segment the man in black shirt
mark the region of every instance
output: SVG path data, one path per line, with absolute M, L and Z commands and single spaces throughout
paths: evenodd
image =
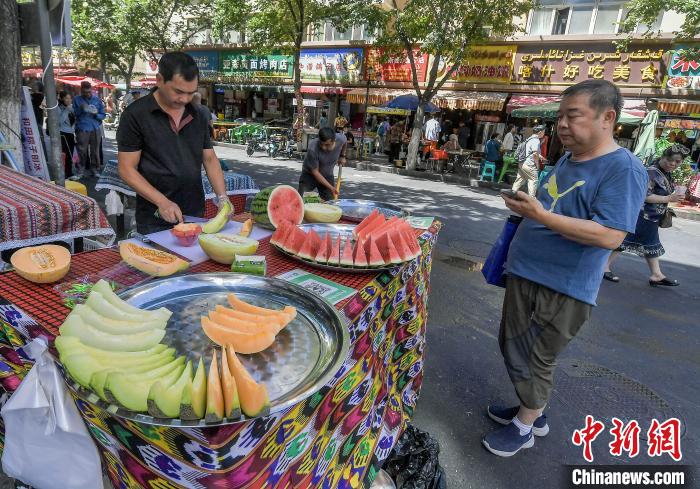
M 303 165 L 299 183 L 299 192 L 302 196 L 305 192 L 317 190 L 321 199 L 326 200 L 336 199 L 338 195 L 334 182 L 334 168 L 336 164 L 343 166 L 346 162 L 347 140 L 343 134 L 336 134 L 333 129 L 326 127 L 320 130 L 317 139 L 312 140 L 309 144 Z
M 117 133 L 119 172 L 122 179 L 137 192 L 136 221 L 138 232 L 145 234 L 167 229 L 175 223 L 183 222 L 183 215 L 203 216 L 205 203 L 201 177 L 202 164 L 217 196 L 219 207 L 228 199 L 223 172 L 212 145 L 208 130 L 210 121 L 207 115 L 190 103 L 197 90 L 199 71 L 194 60 L 187 54 L 180 52 L 169 52 L 160 58 L 156 90 L 130 104 L 122 115 Z

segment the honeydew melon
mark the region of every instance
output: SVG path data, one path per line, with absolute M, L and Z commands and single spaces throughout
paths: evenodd
M 199 244 L 208 257 L 219 263 L 231 265 L 237 255 L 253 255 L 257 251 L 259 243 L 254 239 L 232 234 L 217 233 L 219 234 L 203 234 L 199 236 Z
M 67 318 L 78 316 L 86 323 L 103 332 L 117 335 L 137 333 L 157 329 L 165 329 L 167 322 L 159 319 L 147 319 L 139 322 L 133 321 L 122 321 L 103 316 L 84 304 L 77 304 Z
M 127 368 L 104 368 L 94 373 L 91 378 L 89 385 L 92 390 L 102 399 L 109 402 L 104 390 L 105 385 L 108 375 L 113 372 L 119 372 L 132 374 L 139 373 L 144 373 L 168 364 L 174 360 L 174 357 L 170 354 L 155 362 L 140 364 L 136 366 L 132 366 Z
M 227 225 L 230 216 L 233 211 L 233 207 L 228 199 L 226 199 L 222 208 L 218 211 L 217 215 L 202 226 L 202 233 L 209 234 L 213 233 L 217 233 Z
M 72 316 L 66 320 L 59 330 L 61 335 L 77 337 L 82 343 L 95 348 L 111 351 L 124 351 L 128 352 L 135 351 L 142 351 L 153 347 L 161 341 L 165 335 L 165 330 L 158 329 L 131 334 L 116 335 L 105 333 L 86 323 L 78 316 Z
M 168 388 L 160 381 L 156 381 L 150 388 L 147 401 L 148 411 L 152 416 L 160 418 L 175 418 L 179 416 L 183 390 L 186 385 L 191 385 L 192 379 L 192 364 L 190 360 L 183 370 L 180 376 L 174 384 Z
M 342 209 L 335 205 L 319 203 L 306 203 L 304 206 L 304 218 L 307 222 L 316 223 L 335 223 L 339 221 L 342 215 Z
M 144 320 L 144 316 L 140 314 L 127 313 L 108 302 L 100 292 L 92 291 L 88 296 L 85 305 L 89 307 L 99 314 L 106 317 L 116 320 L 121 321 L 140 322 Z
M 197 420 L 202 419 L 205 415 L 207 391 L 207 383 L 205 367 L 201 357 L 193 380 L 187 382 L 183 389 L 182 396 L 180 403 L 180 420 Z
M 127 409 L 137 412 L 146 412 L 148 395 L 152 384 L 160 380 L 165 387 L 170 387 L 179 377 L 184 367 L 185 357 L 180 357 L 163 366 L 145 373 L 137 374 L 132 374 L 120 372 L 113 372 L 108 374 L 105 383 L 104 392 L 107 399 L 122 406 Z
M 175 349 L 169 348 L 163 344 L 158 344 L 146 350 L 129 352 L 119 352 L 109 351 L 92 347 L 85 344 L 77 337 L 69 336 L 57 336 L 54 345 L 58 351 L 60 356 L 67 355 L 73 353 L 86 353 L 98 358 L 129 358 L 135 360 L 151 357 L 166 350 L 172 353 Z
M 101 294 L 103 298 L 116 307 L 126 313 L 139 315 L 143 318 L 145 318 L 167 322 L 173 313 L 164 307 L 162 307 L 156 310 L 147 310 L 136 307 L 128 303 L 119 297 L 105 280 L 101 279 L 93 286 L 92 290 Z
M 166 364 L 173 358 L 168 355 L 164 355 L 164 352 L 153 357 L 136 360 L 122 358 L 120 361 L 115 358 L 110 359 L 98 358 L 86 353 L 74 353 L 67 355 L 61 357 L 61 362 L 64 366 L 72 378 L 84 387 L 90 386 L 91 379 L 95 373 L 105 369 L 130 370 L 141 368 L 145 368 L 144 372 Z

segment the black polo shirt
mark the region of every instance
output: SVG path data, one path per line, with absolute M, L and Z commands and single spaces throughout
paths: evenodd
M 203 162 L 203 150 L 213 148 L 209 132 L 209 119 L 205 113 L 191 104 L 186 105 L 180 125 L 176 126 L 172 118 L 161 109 L 152 93 L 131 103 L 122 114 L 117 134 L 118 152 L 142 151 L 138 169 L 139 173 L 154 187 L 179 206 L 183 214 L 201 217 L 204 212 L 204 195 L 201 180 L 201 174 Z M 157 207 L 142 197 L 137 195 L 136 210 L 137 231 L 147 233 L 169 228 L 172 224 L 154 216 Z

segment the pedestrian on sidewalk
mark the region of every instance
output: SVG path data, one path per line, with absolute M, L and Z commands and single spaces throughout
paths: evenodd
M 352 131 L 352 127 L 349 123 L 344 126 L 344 134 L 346 138 L 347 142 L 347 155 L 348 159 L 355 159 L 355 137 Z
M 76 139 L 81 166 L 85 176 L 93 176 L 101 170 L 102 162 L 101 148 L 102 132 L 102 122 L 106 116 L 103 102 L 97 96 L 93 94 L 90 82 L 84 80 L 81 84 L 81 95 L 75 97 L 73 101 L 73 109 L 76 119 Z
M 611 271 L 611 266 L 621 251 L 628 251 L 646 259 L 650 272 L 649 282 L 650 286 L 679 286 L 678 281 L 669 279 L 662 273 L 660 266 L 660 257 L 666 252 L 659 239 L 659 228 L 668 210 L 668 205 L 681 200 L 683 196 L 676 193 L 671 173 L 680 166 L 684 157 L 690 152 L 687 148 L 679 144 L 674 144 L 666 149 L 659 159 L 655 160 L 647 169 L 649 181 L 645 200 L 638 217 L 635 231 L 627 236 L 619 248 L 612 253 L 608 260 L 603 278 L 612 282 L 619 282 L 620 278 Z
M 518 170 L 516 179 L 511 189 L 517 192 L 527 182 L 528 193 L 531 197 L 535 197 L 537 191 L 538 181 L 538 170 L 541 161 L 545 159 L 541 153 L 541 141 L 545 134 L 545 125 L 538 125 L 533 128 L 533 134 L 519 145 L 515 155 L 518 160 Z
M 377 154 L 381 154 L 385 153 L 387 145 L 386 140 L 390 128 L 390 124 L 387 119 L 388 118 L 383 118 L 377 129 L 378 145 Z
M 504 136 L 502 146 L 504 154 L 510 155 L 514 151 L 515 147 L 515 136 L 518 130 L 517 126 L 512 125 L 509 130 Z
M 509 209 L 523 217 L 508 252 L 507 279 L 499 336 L 499 344 L 506 368 L 520 403 L 514 407 L 489 406 L 487 412 L 490 418 L 506 426 L 484 437 L 483 444 L 491 453 L 506 457 L 534 444 L 534 436 L 545 436 L 549 430 L 544 409 L 551 395 L 557 357 L 589 318 L 597 297 L 605 265 L 611 251 L 621 244 L 627 232 L 633 231 L 648 183 L 647 173 L 637 157 L 614 142 L 613 135 L 624 102 L 618 88 L 606 80 L 588 80 L 565 89 L 558 114 L 558 135 L 569 152 L 560 159 L 550 174 L 543 190 L 535 198 L 518 191 L 514 198 L 502 195 Z
M 317 190 L 320 198 L 326 201 L 335 199 L 339 196 L 335 186 L 334 175 L 334 169 L 336 165 L 343 166 L 347 163 L 347 141 L 343 133 L 336 133 L 331 127 L 324 127 L 319 131 L 318 138 L 313 139 L 309 144 L 303 164 L 298 191 L 303 196 L 305 192 Z
M 424 126 L 423 135 L 425 143 L 423 150 L 423 159 L 429 157 L 431 151 L 437 148 L 441 129 L 440 122 L 436 119 L 434 114 L 428 114 L 428 120 Z
M 394 164 L 394 161 L 398 159 L 401 151 L 404 129 L 404 124 L 400 121 L 396 121 L 391 127 L 389 134 L 390 152 L 388 158 L 389 165 Z
M 64 164 L 64 173 L 65 179 L 73 179 L 73 156 L 75 148 L 75 116 L 73 112 L 72 95 L 62 90 L 59 94 L 59 126 L 62 152 Z

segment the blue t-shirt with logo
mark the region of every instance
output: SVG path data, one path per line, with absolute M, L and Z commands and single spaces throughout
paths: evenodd
M 645 198 L 648 181 L 647 173 L 639 159 L 626 149 L 620 148 L 608 154 L 588 161 L 570 161 L 568 153 L 559 161 L 538 190 L 537 197 L 546 210 L 565 216 L 594 221 L 606 227 L 634 233 L 640 209 Z M 530 219 L 523 219 L 510 246 L 507 263 L 507 272 L 529 280 L 586 303 L 595 305 L 604 269 L 610 250 L 578 243 L 569 239 Z

